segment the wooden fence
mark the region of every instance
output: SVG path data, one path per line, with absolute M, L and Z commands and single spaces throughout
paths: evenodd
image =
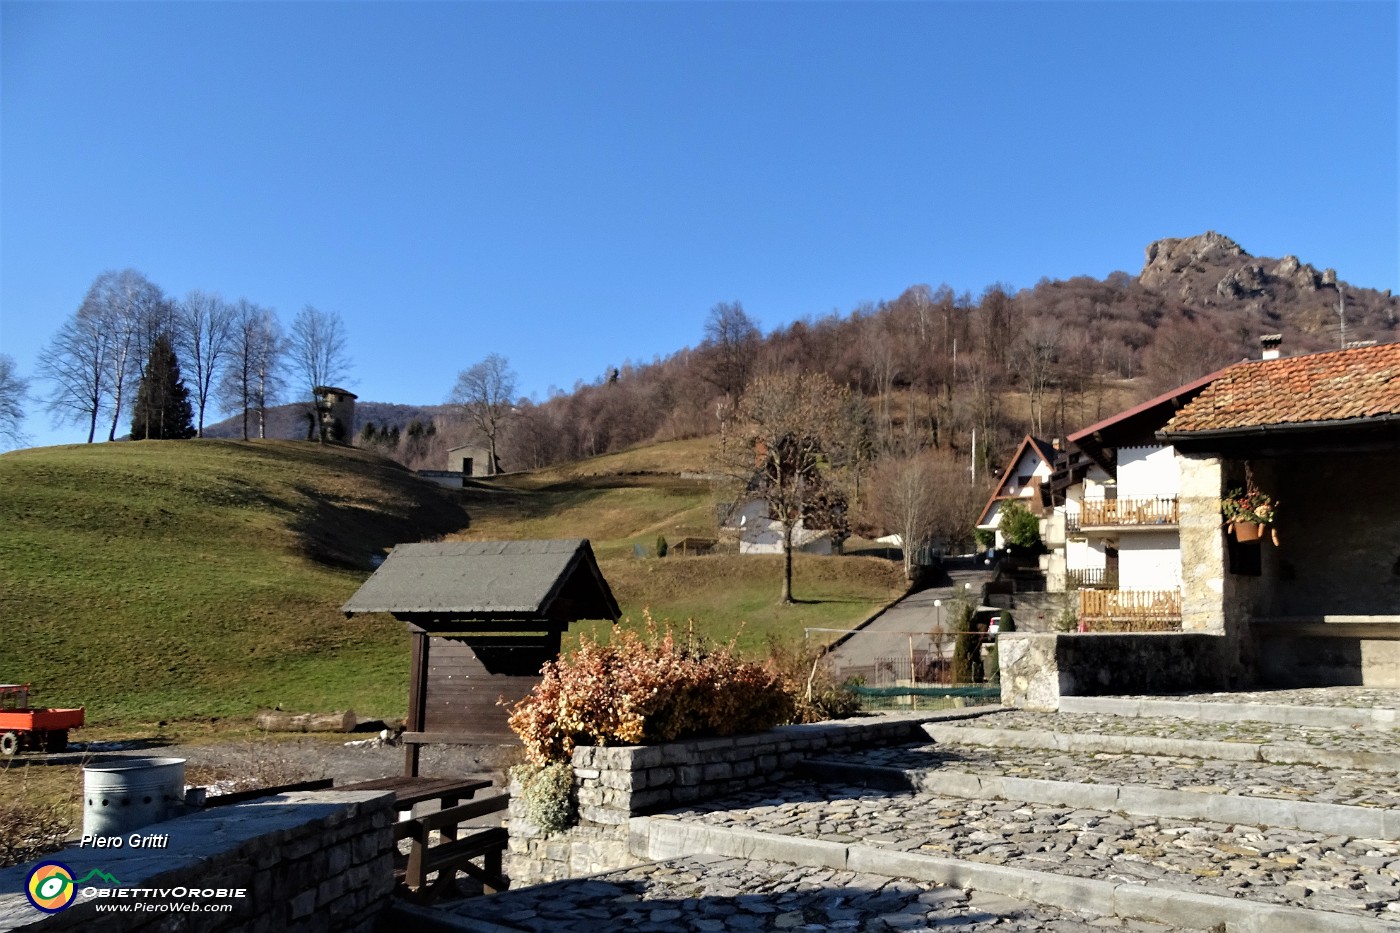
M 1179 504 L 1176 496 L 1159 496 L 1155 497 L 1135 497 L 1111 499 L 1090 499 L 1083 502 L 1077 515 L 1068 515 L 1067 525 L 1069 531 L 1078 531 L 1085 527 L 1104 526 L 1141 526 L 1174 525 L 1179 524 Z
M 1080 630 L 1101 632 L 1162 631 L 1179 631 L 1181 623 L 1181 595 L 1179 590 L 1103 590 L 1081 589 L 1079 593 L 1080 607 Z

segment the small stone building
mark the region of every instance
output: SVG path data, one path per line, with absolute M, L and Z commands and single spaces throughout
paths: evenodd
M 323 439 L 351 445 L 354 439 L 355 423 L 355 405 L 356 395 L 343 388 L 324 386 L 316 386 L 313 391 L 315 398 L 315 407 L 320 420 L 320 428 Z
M 389 613 L 407 626 L 412 642 L 408 721 L 404 739 L 407 746 L 406 774 L 417 775 L 419 745 L 432 743 L 471 744 L 516 741 L 507 724 L 509 704 L 525 696 L 539 682 L 542 664 L 558 657 L 562 634 L 572 622 L 586 619 L 616 621 L 621 612 L 586 539 L 558 540 L 418 543 L 400 545 L 342 608 L 345 613 Z
M 464 445 L 452 448 L 448 451 L 446 468 L 449 473 L 460 473 L 464 477 L 489 476 L 499 472 L 499 465 L 492 462 L 490 448 L 474 445 Z

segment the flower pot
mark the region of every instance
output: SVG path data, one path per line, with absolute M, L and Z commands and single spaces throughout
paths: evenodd
M 1262 536 L 1264 526 L 1258 523 L 1236 520 L 1231 526 L 1234 535 L 1240 543 L 1256 541 Z

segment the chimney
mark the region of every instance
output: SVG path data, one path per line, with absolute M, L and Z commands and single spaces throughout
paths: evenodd
M 1261 336 L 1260 341 L 1262 351 L 1261 360 L 1274 360 L 1280 357 L 1280 347 L 1282 340 L 1282 334 L 1272 334 Z

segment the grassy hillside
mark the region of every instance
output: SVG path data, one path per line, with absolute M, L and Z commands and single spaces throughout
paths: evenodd
M 86 704 L 90 723 L 114 723 L 246 715 L 262 705 L 320 709 L 341 708 L 386 715 L 403 709 L 408 637 L 392 619 L 346 619 L 336 610 L 369 573 L 371 556 L 394 544 L 461 529 L 467 518 L 454 498 L 381 458 L 351 450 L 297 442 L 204 441 L 88 445 L 33 449 L 0 455 L 0 513 L 6 516 L 0 543 L 0 679 L 33 682 L 37 701 L 49 705 Z
M 463 494 L 472 521 L 468 530 L 452 537 L 468 539 L 588 537 L 625 616 L 636 624 L 647 607 L 655 619 L 667 619 L 680 626 L 693 619 L 697 631 L 722 641 L 738 634 L 740 647 L 753 652 L 765 651 L 769 636 L 789 642 L 803 639 L 803 628 L 847 628 L 903 592 L 905 585 L 897 564 L 870 557 L 821 558 L 798 555 L 794 586 L 799 605 L 780 606 L 781 556 L 636 557 L 638 545 L 653 556 L 658 535 L 673 543 L 686 536 L 714 536 L 715 505 L 733 492 L 705 480 L 682 478 L 681 473 L 705 470 L 714 438 L 651 445 L 526 474 L 507 475 L 479 484 Z M 574 630 L 604 634 L 607 628 L 585 624 Z
M 798 642 L 804 627 L 848 628 L 897 595 L 903 585 L 894 563 L 872 558 L 801 558 L 796 569 L 797 606 L 779 607 L 780 557 L 636 558 L 634 545 L 654 549 L 657 536 L 712 535 L 716 491 L 706 481 L 682 479 L 677 470 L 694 469 L 704 442 L 689 441 L 640 449 L 533 474 L 504 476 L 457 493 L 420 481 L 394 463 L 361 451 L 290 441 L 203 441 L 104 444 L 34 449 L 0 455 L 0 626 L 0 682 L 31 681 L 42 705 L 86 704 L 90 723 L 128 728 L 154 722 L 249 717 L 260 706 L 313 710 L 354 708 L 360 715 L 402 716 L 406 702 L 408 639 L 401 625 L 387 615 L 346 619 L 337 610 L 370 573 L 371 559 L 397 543 L 447 536 L 482 539 L 590 537 L 626 616 L 639 621 L 645 608 L 680 625 L 693 618 L 700 632 L 762 652 L 770 637 Z

